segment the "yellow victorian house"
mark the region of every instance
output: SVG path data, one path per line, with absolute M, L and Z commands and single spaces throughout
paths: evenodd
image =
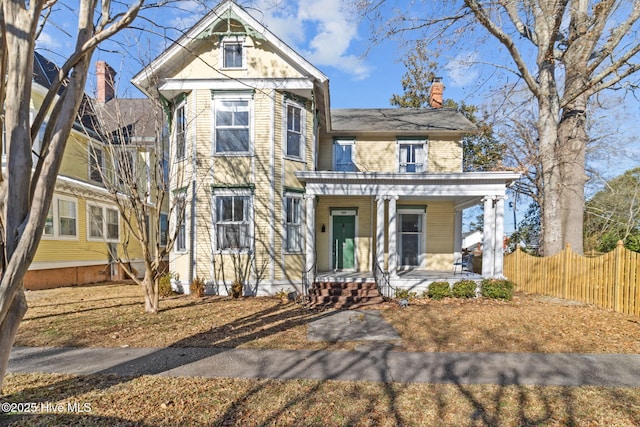
M 431 109 L 330 109 L 329 78 L 232 0 L 221 3 L 132 79 L 135 86 L 148 94 L 159 92 L 169 106 L 171 131 L 172 196 L 187 207 L 179 239 L 170 257 L 170 270 L 178 274 L 175 286 L 187 292 L 189 282 L 196 277 L 204 279 L 212 292 L 228 293 L 234 281 L 243 284 L 245 294 L 273 294 L 283 289 L 307 295 L 311 287 L 330 282 L 373 282 L 386 294 L 393 288 L 421 289 L 434 280 L 453 280 L 453 264 L 461 255 L 463 209 L 480 204 L 484 206 L 482 269 L 476 277 L 502 275 L 504 190 L 519 175 L 509 172 L 462 172 L 462 137 L 476 127 L 457 111 L 441 108 L 443 84 L 435 82 Z

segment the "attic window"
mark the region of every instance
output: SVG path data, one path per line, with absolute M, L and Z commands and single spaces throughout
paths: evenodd
M 223 42 L 223 68 L 243 68 L 243 45 L 242 41 L 236 40 L 232 41 L 231 40 Z

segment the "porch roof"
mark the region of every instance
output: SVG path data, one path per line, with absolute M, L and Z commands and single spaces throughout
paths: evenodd
M 520 174 L 511 172 L 475 172 L 453 173 L 393 173 L 369 172 L 299 171 L 294 174 L 305 186 L 307 194 L 318 195 L 343 195 L 348 196 L 385 195 L 431 197 L 444 197 L 455 199 L 474 198 L 491 195 L 503 195 L 506 187 L 520 178 Z

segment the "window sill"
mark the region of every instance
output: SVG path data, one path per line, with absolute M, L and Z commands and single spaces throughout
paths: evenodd
M 297 157 L 286 155 L 285 154 L 284 159 L 287 160 L 304 164 L 306 164 L 306 160 L 305 160 L 301 157 Z
M 215 152 L 211 155 L 214 157 L 251 157 L 253 156 L 253 152 Z

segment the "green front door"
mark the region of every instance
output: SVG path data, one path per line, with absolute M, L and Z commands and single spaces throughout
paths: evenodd
M 347 216 L 337 215 L 333 217 L 333 263 L 334 269 L 353 269 L 355 266 L 355 216 Z

